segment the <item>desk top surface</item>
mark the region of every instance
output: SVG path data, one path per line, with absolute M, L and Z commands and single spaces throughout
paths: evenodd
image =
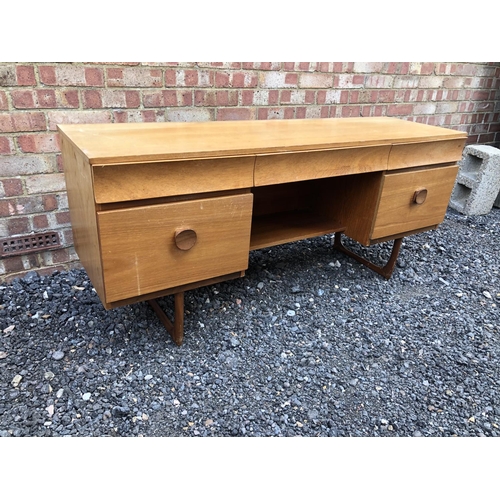
M 226 157 L 336 149 L 380 145 L 427 142 L 465 138 L 465 133 L 445 128 L 427 125 L 395 118 L 383 117 L 367 117 L 363 118 L 343 118 L 237 121 L 101 124 L 63 124 L 58 126 L 59 132 L 80 149 L 92 165 L 102 165 L 118 163 L 165 161 L 183 159 Z

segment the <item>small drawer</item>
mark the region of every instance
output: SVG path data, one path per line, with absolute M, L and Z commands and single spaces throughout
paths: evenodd
M 354 173 L 362 173 L 386 170 L 390 146 L 375 146 L 373 147 L 349 148 L 345 149 L 322 151 L 315 151 L 304 153 L 292 153 L 257 156 L 255 167 L 255 186 L 261 186 L 346 175 Z
M 429 227 L 436 225 L 442 222 L 444 218 L 458 170 L 458 166 L 452 166 L 413 170 L 408 172 L 388 173 L 384 176 L 380 199 L 371 238 L 373 240 Z
M 249 157 L 177 161 L 156 163 L 122 164 L 93 167 L 95 201 L 100 204 L 199 193 L 247 188 L 253 186 L 253 177 L 254 157 Z
M 389 157 L 388 170 L 393 170 L 412 167 L 456 162 L 461 159 L 464 146 L 467 138 L 459 138 L 461 139 L 445 140 L 426 143 L 396 144 L 392 148 Z
M 253 194 L 247 194 L 162 204 L 143 207 L 105 211 L 97 214 L 101 248 L 106 302 L 112 302 L 244 270 L 248 267 L 248 262 Z

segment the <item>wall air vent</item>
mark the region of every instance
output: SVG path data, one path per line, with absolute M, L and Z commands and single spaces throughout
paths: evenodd
M 49 249 L 55 248 L 60 246 L 59 236 L 57 232 L 47 232 L 43 233 L 39 233 L 0 239 L 0 257 L 5 257 L 17 255 L 23 255 L 29 253 L 43 251 Z

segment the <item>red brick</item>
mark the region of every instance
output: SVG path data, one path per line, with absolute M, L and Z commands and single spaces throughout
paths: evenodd
M 16 66 L 17 85 L 22 86 L 36 86 L 36 80 L 35 76 L 34 67 L 26 65 Z
M 83 106 L 86 108 L 96 109 L 97 108 L 102 108 L 102 102 L 101 93 L 96 90 L 87 90 L 83 92 Z
M 145 93 L 143 96 L 143 102 L 145 107 L 157 107 L 180 106 L 190 106 L 193 104 L 192 91 L 188 90 L 175 90 L 168 90 Z
M 238 106 L 238 91 L 226 91 L 220 90 L 215 92 L 216 96 L 216 106 Z
M 285 71 L 293 71 L 295 68 L 295 63 L 293 62 L 285 62 L 283 66 Z
M 49 227 L 48 219 L 46 215 L 44 214 L 40 214 L 42 215 L 37 215 L 33 216 L 33 227 L 35 230 L 40 229 L 44 229 Z
M 68 90 L 66 91 L 58 92 L 58 107 L 69 108 L 78 108 L 80 105 L 79 92 L 76 90 Z
M 255 109 L 251 108 L 245 108 L 239 107 L 241 108 L 223 108 L 217 111 L 217 120 L 247 120 L 255 118 Z
M 58 203 L 57 199 L 55 195 L 50 194 L 48 195 L 44 195 L 42 196 L 42 200 L 45 212 L 46 211 L 52 211 L 57 209 L 58 207 Z
M 23 194 L 23 187 L 21 179 L 17 178 L 11 178 L 7 179 L 4 179 L 1 181 L 3 186 L 3 190 L 6 197 L 10 197 L 19 196 Z
M 0 133 L 4 133 L 26 131 L 37 131 L 46 130 L 45 114 L 38 112 L 14 112 L 10 113 L 0 114 Z
M 297 85 L 298 81 L 298 75 L 295 73 L 287 73 L 285 76 L 285 84 L 290 85 Z
M 489 97 L 489 92 L 486 90 L 477 90 L 472 92 L 471 100 L 487 100 Z
M 73 237 L 73 233 L 72 229 L 67 229 L 62 232 L 63 236 L 64 243 L 67 245 L 72 245 L 74 241 Z
M 216 72 L 215 77 L 215 86 L 218 87 L 229 87 L 231 84 L 230 76 L 228 73 Z
M 55 85 L 56 83 L 56 78 L 55 67 L 53 66 L 41 66 L 38 68 L 39 72 L 41 84 L 42 83 L 46 85 Z
M 12 152 L 12 148 L 11 139 L 8 137 L 0 137 L 0 154 L 11 154 Z
M 7 219 L 7 226 L 8 234 L 12 236 L 15 235 L 27 234 L 30 230 L 28 217 L 11 217 Z
M 56 218 L 57 224 L 69 224 L 70 222 L 70 216 L 69 211 L 64 211 L 62 212 L 58 212 L 55 214 Z
M 413 105 L 411 104 L 394 104 L 388 106 L 388 114 L 389 116 L 412 115 L 413 113 Z
M 305 119 L 306 117 L 306 108 L 304 107 L 297 107 L 295 113 L 295 118 L 298 119 Z
M 170 70 L 170 69 L 165 71 L 165 86 L 169 87 L 170 86 L 176 86 L 176 70 Z
M 11 94 L 13 106 L 19 109 L 34 108 L 35 106 L 34 101 L 34 97 L 33 92 L 29 91 L 13 91 Z
M 136 108 L 140 106 L 140 96 L 139 92 L 135 91 L 125 91 L 125 99 L 127 108 Z
M 0 199 L 0 217 L 8 217 L 14 214 L 15 214 L 15 208 L 12 201 L 4 200 Z
M 7 110 L 8 108 L 8 104 L 6 92 L 2 91 L 0 91 L 0 110 Z
M 4 259 L 3 261 L 6 273 L 10 273 L 22 271 L 24 270 L 24 265 L 23 261 L 22 256 L 12 256 Z
M 282 90 L 280 93 L 280 103 L 283 104 L 287 104 L 291 103 L 291 90 Z
M 85 68 L 85 84 L 88 86 L 104 86 L 104 78 L 102 69 L 98 68 Z
M 35 104 L 37 108 L 56 108 L 56 95 L 54 90 L 50 90 L 35 90 Z
M 360 106 L 343 106 L 342 109 L 342 117 L 358 117 L 360 116 L 361 108 Z
M 27 153 L 51 153 L 60 151 L 59 138 L 59 134 L 49 133 L 42 134 L 20 135 L 17 140 L 19 146 L 22 152 Z
M 52 255 L 52 262 L 55 264 L 61 264 L 64 262 L 68 262 L 72 259 L 70 259 L 69 250 L 66 248 L 60 248 L 62 249 L 54 250 L 49 251 Z

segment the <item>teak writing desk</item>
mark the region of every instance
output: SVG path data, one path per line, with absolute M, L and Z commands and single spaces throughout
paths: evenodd
M 335 232 L 335 246 L 389 279 L 392 272 L 403 237 L 435 228 L 443 221 L 466 140 L 465 133 L 393 118 L 366 118 L 170 123 L 60 125 L 63 159 L 75 248 L 104 307 L 108 309 L 140 301 L 149 301 L 179 346 L 183 338 L 184 291 L 243 276 L 248 268 L 249 251 Z M 393 253 L 386 266 L 380 268 L 347 250 L 341 243 L 342 233 L 365 246 L 394 239 Z M 172 323 L 154 300 L 158 297 L 174 294 L 175 314 Z

